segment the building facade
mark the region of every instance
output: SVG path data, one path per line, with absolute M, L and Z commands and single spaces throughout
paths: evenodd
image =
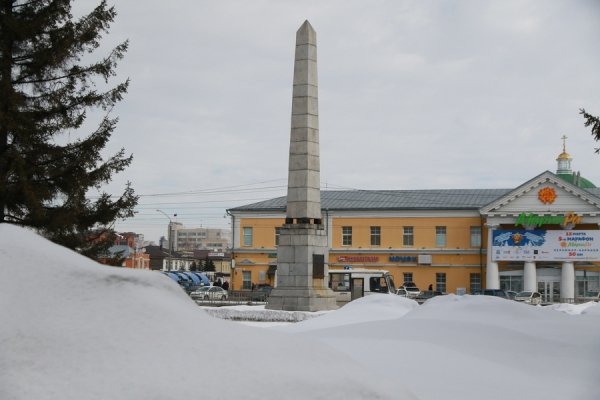
M 168 226 L 168 234 L 167 243 L 160 243 L 166 248 L 173 252 L 181 251 L 206 250 L 218 251 L 222 252 L 230 247 L 230 242 L 231 232 L 223 229 L 209 228 L 185 228 L 180 222 L 170 222 Z
M 474 293 L 483 288 L 498 288 L 517 291 L 526 290 L 539 291 L 546 301 L 576 301 L 588 291 L 600 287 L 600 191 L 589 181 L 570 171 L 570 157 L 564 150 L 559 157 L 557 173 L 546 171 L 516 188 L 510 189 L 364 191 L 321 191 L 323 223 L 327 232 L 329 252 L 328 263 L 330 269 L 355 268 L 385 269 L 391 272 L 397 285 L 407 281 L 415 282 L 422 290 L 430 288 L 448 293 Z M 250 289 L 253 284 L 274 284 L 277 267 L 277 249 L 279 229 L 285 223 L 286 199 L 282 197 L 228 210 L 233 226 L 232 279 L 233 289 Z

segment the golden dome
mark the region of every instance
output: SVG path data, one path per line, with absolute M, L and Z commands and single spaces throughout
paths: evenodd
M 571 160 L 572 158 L 569 154 L 564 151 L 558 156 L 557 161 L 562 160 Z

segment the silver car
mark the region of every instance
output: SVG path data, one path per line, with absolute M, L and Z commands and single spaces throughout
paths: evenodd
M 226 300 L 228 296 L 228 292 L 222 288 L 217 286 L 210 286 L 206 287 L 203 287 L 191 293 L 191 297 L 204 300 Z
M 538 305 L 541 304 L 541 294 L 538 292 L 523 291 L 518 293 L 514 296 L 514 300 L 534 305 Z

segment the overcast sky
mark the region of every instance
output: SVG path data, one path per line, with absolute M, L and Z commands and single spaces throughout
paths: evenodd
M 600 116 L 600 23 L 600 0 L 403 1 L 297 1 L 265 0 L 257 1 L 149 0 L 142 2 L 114 1 L 118 15 L 104 41 L 105 48 L 129 38 L 130 48 L 117 70 L 117 79 L 131 78 L 130 91 L 112 113 L 121 119 L 106 154 L 123 147 L 135 156 L 132 165 L 105 188 L 117 195 L 129 180 L 140 197 L 137 218 L 117 224 L 118 231 L 136 231 L 155 241 L 166 234 L 168 219 L 157 208 L 188 227 L 229 228 L 230 219 L 225 217 L 225 209 L 286 194 L 295 33 L 306 18 L 317 31 L 321 160 L 321 181 L 323 188 L 389 189 L 514 188 L 546 170 L 556 171 L 556 158 L 562 150 L 561 135 L 568 135 L 567 150 L 573 157 L 572 167 L 596 184 L 600 184 L 600 156 L 594 153 L 595 143 L 578 109 Z M 91 9 L 98 0 L 75 0 L 74 14 Z

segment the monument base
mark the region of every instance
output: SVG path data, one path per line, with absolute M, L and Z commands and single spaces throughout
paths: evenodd
M 292 311 L 310 311 L 308 312 L 331 310 L 337 309 L 335 293 L 328 288 L 320 289 L 301 287 L 286 287 L 284 288 L 274 288 L 269 297 L 266 309 Z

